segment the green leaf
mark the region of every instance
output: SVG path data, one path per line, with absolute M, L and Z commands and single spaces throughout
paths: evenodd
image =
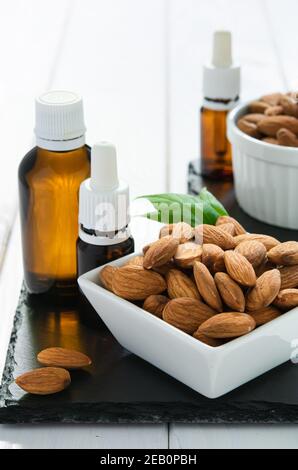
M 152 220 L 156 220 L 163 223 L 174 223 L 182 220 L 194 226 L 202 223 L 215 224 L 216 221 L 219 215 L 227 215 L 227 212 L 220 202 L 205 188 L 203 188 L 198 196 L 174 193 L 166 193 L 140 196 L 150 201 L 158 212 L 154 213 L 149 213 L 145 215 Z

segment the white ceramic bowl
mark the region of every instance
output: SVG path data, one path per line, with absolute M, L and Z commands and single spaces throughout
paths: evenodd
M 263 326 L 244 336 L 236 339 L 226 344 L 216 348 L 208 346 L 140 308 L 108 291 L 99 285 L 99 273 L 102 267 L 91 271 L 81 276 L 78 281 L 83 292 L 109 329 L 121 345 L 193 389 L 209 398 L 216 398 L 228 392 L 286 361 L 291 357 L 291 342 L 298 337 L 298 307 Z M 124 264 L 133 254 L 109 264 L 117 266 Z
M 281 227 L 293 229 L 298 229 L 298 148 L 286 147 L 266 143 L 250 137 L 241 131 L 236 124 L 240 116 L 247 112 L 247 105 L 239 105 L 228 115 L 228 137 L 232 145 L 232 152 L 236 197 L 243 210 L 256 219 Z

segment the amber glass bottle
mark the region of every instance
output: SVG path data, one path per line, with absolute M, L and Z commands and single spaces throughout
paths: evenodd
M 201 164 L 201 173 L 206 177 L 217 179 L 224 179 L 232 177 L 232 167 L 231 146 L 226 136 L 226 120 L 228 111 L 224 110 L 217 111 L 203 107 L 201 109 L 201 153 L 202 157 Z
M 29 292 L 35 294 L 48 293 L 73 294 L 76 288 L 76 276 L 77 272 L 76 257 L 76 243 L 78 231 L 78 193 L 81 182 L 90 175 L 90 150 L 84 143 L 84 129 L 81 99 L 71 92 L 50 92 L 37 99 L 37 120 L 36 124 L 37 146 L 26 155 L 19 166 L 19 188 L 24 270 L 25 283 Z
M 213 55 L 212 64 L 204 67 L 203 82 L 204 103 L 200 113 L 201 131 L 201 174 L 205 177 L 218 180 L 231 179 L 233 174 L 232 169 L 232 162 L 231 147 L 227 137 L 226 119 L 229 111 L 238 103 L 240 86 L 240 67 L 232 65 L 231 42 L 231 34 L 227 31 L 215 31 L 213 41 Z

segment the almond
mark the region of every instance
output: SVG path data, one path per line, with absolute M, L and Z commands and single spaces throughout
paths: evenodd
M 280 100 L 280 105 L 282 106 L 284 114 L 298 118 L 298 105 L 297 100 L 290 96 L 283 95 L 281 99 Z
M 260 99 L 262 101 L 270 105 L 271 106 L 276 106 L 280 104 L 281 99 L 284 95 L 282 93 L 278 92 L 274 93 L 268 94 L 262 96 Z
M 253 240 L 250 240 L 242 242 L 236 246 L 235 251 L 238 253 L 242 254 L 252 265 L 255 268 L 260 265 L 266 260 L 266 256 L 267 252 L 265 247 L 261 242 Z
M 203 263 L 196 261 L 194 264 L 194 276 L 197 287 L 200 294 L 207 304 L 215 310 L 222 313 L 223 307 L 222 302 L 214 280 L 212 276 L 207 268 Z
M 280 291 L 274 301 L 274 305 L 283 310 L 289 310 L 293 308 L 298 306 L 298 289 L 290 288 L 292 289 L 284 289 Z
M 263 101 L 253 101 L 249 104 L 248 108 L 250 113 L 264 113 L 266 109 L 270 107 L 271 106 L 267 103 Z
M 44 366 L 51 367 L 60 367 L 71 370 L 74 369 L 79 369 L 91 365 L 92 361 L 88 356 L 81 352 L 64 348 L 58 347 L 52 347 L 43 350 L 37 354 L 37 358 L 38 362 Z
M 280 273 L 281 277 L 281 289 L 293 288 L 298 287 L 298 265 L 294 265 L 292 266 L 287 266 L 279 268 Z
M 260 326 L 269 322 L 281 315 L 281 312 L 276 308 L 272 306 L 268 306 L 257 310 L 255 311 L 250 312 L 250 314 L 254 319 L 256 323 L 256 326 Z
M 264 118 L 264 114 L 262 113 L 249 113 L 251 114 L 247 114 L 242 117 L 245 121 L 256 124 L 262 119 Z M 272 109 L 271 108 L 267 108 L 267 110 L 265 110 L 265 114 L 268 109 Z
M 255 272 L 257 277 L 259 277 L 265 272 L 276 268 L 276 265 L 273 263 L 267 261 L 269 260 L 265 259 L 263 263 L 255 268 Z
M 178 247 L 175 254 L 174 259 L 175 262 L 179 267 L 184 268 L 191 268 L 193 265 L 195 260 L 200 260 L 201 258 L 202 253 L 202 249 L 201 245 L 199 245 L 193 242 L 186 242 L 188 243 L 180 244 Z
M 253 122 L 247 121 L 246 116 L 244 117 L 239 119 L 237 123 L 238 128 L 243 132 L 251 137 L 259 139 L 261 135 L 257 127 L 257 124 Z
M 172 260 L 164 264 L 164 265 L 152 268 L 152 270 L 162 275 L 162 276 L 166 276 L 166 275 L 171 269 L 175 268 L 175 265 L 173 261 Z
M 193 334 L 204 321 L 213 316 L 216 312 L 199 300 L 186 297 L 182 297 L 174 299 L 167 303 L 163 311 L 163 319 L 168 323 L 189 334 Z
M 147 251 L 145 252 L 144 257 L 143 264 L 144 268 L 149 269 L 160 266 L 166 263 L 172 259 L 176 251 L 179 244 L 179 241 L 171 236 L 165 236 L 155 242 L 151 244 Z
M 283 107 L 281 105 L 277 105 L 275 106 L 271 106 L 265 110 L 264 115 L 269 116 L 274 116 L 283 114 Z
M 18 377 L 15 381 L 17 385 L 25 391 L 32 394 L 43 395 L 47 395 L 56 393 L 61 391 L 68 387 L 71 383 L 71 379 L 68 371 L 62 368 L 50 367 L 40 368 L 25 373 Z
M 261 139 L 262 141 L 266 143 L 275 145 L 279 145 L 279 143 L 277 139 L 273 137 L 265 137 Z
M 143 264 L 143 261 L 144 257 L 140 255 L 136 256 L 135 256 L 131 258 L 130 258 L 126 264 L 127 265 L 132 265 L 141 266 L 142 268 Z
M 143 309 L 160 318 L 162 318 L 162 313 L 165 306 L 169 301 L 168 297 L 167 297 L 163 295 L 152 295 L 148 297 L 147 298 L 143 305 Z
M 194 229 L 187 223 L 183 222 L 179 222 L 175 224 L 168 224 L 161 228 L 160 233 L 160 238 L 165 237 L 163 236 L 171 235 L 179 240 L 179 243 L 185 243 L 190 240 L 194 237 Z
M 160 274 L 152 271 L 146 270 L 139 266 L 124 266 L 117 269 L 114 274 L 112 284 L 113 292 L 117 295 L 128 300 L 144 300 L 150 295 L 159 294 L 166 290 L 166 282 Z
M 237 220 L 232 217 L 228 216 L 219 216 L 216 222 L 216 226 L 221 226 L 222 224 L 231 223 L 234 225 L 235 229 L 235 235 L 237 235 L 246 234 L 246 230 L 244 228 Z
M 227 312 L 225 313 L 217 314 L 205 321 L 199 328 L 199 332 L 209 337 L 214 338 L 233 338 L 241 336 L 246 334 L 252 331 L 255 327 L 255 320 L 249 315 L 245 313 L 235 312 Z
M 202 249 L 202 255 L 201 260 L 204 265 L 213 273 L 220 271 L 225 271 L 224 255 L 224 251 L 219 247 L 217 245 L 211 244 L 203 244 Z
M 115 272 L 117 268 L 113 266 L 109 265 L 107 265 L 103 267 L 99 273 L 99 277 L 102 284 L 104 288 L 110 291 L 112 291 L 112 280 Z
M 259 309 L 265 307 L 269 306 L 273 301 L 277 295 L 280 289 L 281 282 L 280 273 L 277 269 L 273 269 L 264 273 L 257 279 L 255 287 L 248 293 L 246 300 L 246 309 L 249 311 L 254 311 Z
M 168 294 L 171 299 L 182 297 L 188 297 L 196 299 L 199 299 L 200 297 L 198 290 L 195 284 L 187 275 L 180 271 L 176 269 L 171 269 L 168 273 L 166 277 L 167 283 Z
M 298 147 L 298 140 L 295 134 L 289 130 L 284 128 L 282 128 L 277 132 L 277 136 L 278 144 L 280 145 L 292 147 Z
M 264 117 L 264 119 L 258 122 L 257 127 L 258 131 L 268 136 L 275 137 L 278 131 L 282 128 L 288 129 L 296 135 L 298 132 L 298 120 L 294 117 L 289 116 L 285 115 L 278 116 L 274 116 Z
M 220 228 L 223 230 L 233 236 L 235 235 L 235 227 L 233 223 L 224 223 L 226 224 L 222 224 L 221 223 Z
M 224 250 L 231 249 L 235 247 L 234 237 L 220 228 L 219 226 L 215 227 L 216 226 L 206 224 L 195 227 L 195 234 L 196 242 L 200 244 L 204 243 L 209 243 L 214 244 L 218 246 Z
M 245 300 L 243 292 L 239 285 L 226 273 L 219 272 L 215 274 L 214 279 L 218 290 L 220 294 L 222 299 L 227 306 L 234 311 L 244 312 L 245 308 Z
M 255 285 L 256 281 L 256 277 L 255 272 L 251 264 L 244 256 L 239 253 L 235 251 L 230 250 L 225 252 L 224 257 L 225 265 L 228 273 L 233 280 L 242 285 L 247 287 Z
M 298 264 L 298 242 L 294 241 L 290 241 L 281 243 L 275 247 L 268 251 L 268 260 L 279 265 L 294 265 Z
M 277 239 L 271 236 L 261 234 L 249 233 L 251 234 L 246 234 L 235 236 L 234 239 L 236 245 L 244 241 L 251 240 L 258 241 L 264 244 L 265 247 L 267 251 L 269 250 L 280 243 Z
M 208 345 L 213 347 L 217 347 L 223 344 L 223 343 L 220 339 L 212 338 L 208 337 L 202 333 L 198 330 L 193 334 L 193 337 L 202 342 Z

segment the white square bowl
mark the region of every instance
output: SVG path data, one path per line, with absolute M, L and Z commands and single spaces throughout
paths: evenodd
M 99 273 L 103 266 L 81 276 L 78 281 L 82 290 L 103 321 L 120 344 L 127 349 L 208 398 L 216 398 L 251 380 L 290 359 L 292 350 L 291 343 L 298 338 L 298 307 L 289 312 L 245 335 L 219 347 L 210 347 L 142 309 L 134 304 L 119 297 L 100 286 Z M 109 264 L 116 266 L 120 266 L 126 263 L 128 259 L 137 255 L 132 254 Z

